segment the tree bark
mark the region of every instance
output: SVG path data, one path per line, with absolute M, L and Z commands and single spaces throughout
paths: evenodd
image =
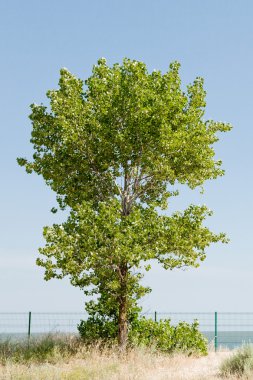
M 127 284 L 128 268 L 126 263 L 122 263 L 119 267 L 120 281 L 119 309 L 118 326 L 118 343 L 120 351 L 125 351 L 127 343 L 128 333 L 128 316 L 127 293 Z M 129 187 L 129 183 L 130 179 L 126 169 L 125 171 L 124 180 L 124 185 L 122 201 L 122 217 L 126 217 L 130 214 L 129 201 L 129 193 L 128 195 Z
M 125 351 L 127 343 L 128 331 L 128 320 L 127 299 L 127 267 L 123 265 L 120 269 L 121 277 L 121 292 L 119 300 L 119 309 L 118 330 L 118 344 L 121 351 Z

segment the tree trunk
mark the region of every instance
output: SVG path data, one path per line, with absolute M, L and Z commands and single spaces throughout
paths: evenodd
M 125 351 L 127 343 L 128 333 L 128 320 L 127 289 L 127 282 L 128 268 L 126 263 L 122 263 L 119 267 L 120 279 L 120 286 L 119 307 L 118 330 L 118 343 L 120 351 Z M 128 196 L 127 191 L 128 193 L 129 178 L 125 170 L 124 183 L 124 195 L 122 199 L 122 216 L 127 217 L 130 212 L 129 207 Z
M 123 266 L 120 271 L 121 273 L 121 294 L 119 300 L 119 309 L 118 330 L 118 341 L 119 347 L 121 351 L 125 351 L 127 342 L 128 332 L 128 318 L 127 301 L 127 267 Z

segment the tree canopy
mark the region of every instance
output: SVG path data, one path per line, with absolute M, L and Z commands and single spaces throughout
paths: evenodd
M 204 184 L 206 180 L 214 179 L 224 174 L 220 161 L 215 159 L 214 143 L 218 141 L 217 132 L 226 132 L 232 127 L 228 124 L 204 119 L 206 93 L 203 88 L 203 78 L 198 78 L 183 91 L 179 74 L 180 63 L 174 62 L 166 73 L 155 71 L 149 73 L 145 64 L 134 60 L 124 59 L 122 64 L 108 65 L 103 57 L 93 68 L 92 75 L 84 82 L 65 69 L 60 72 L 59 89 L 47 92 L 51 107 L 32 104 L 31 109 L 32 133 L 31 142 L 34 148 L 33 160 L 19 158 L 18 162 L 29 173 L 35 172 L 43 177 L 47 183 L 57 195 L 58 204 L 61 209 L 70 208 L 70 214 L 66 222 L 43 229 L 46 245 L 41 249 L 37 264 L 45 268 L 45 279 L 69 277 L 72 284 L 81 287 L 88 294 L 98 293 L 110 310 L 110 305 L 116 305 L 118 312 L 119 342 L 122 346 L 126 343 L 128 314 L 140 297 L 149 290 L 140 285 L 143 265 L 148 271 L 153 260 L 157 260 L 166 269 L 196 266 L 205 258 L 205 250 L 212 242 L 226 242 L 226 236 L 222 233 L 215 234 L 203 225 L 204 220 L 211 213 L 206 206 L 190 206 L 184 211 L 169 215 L 159 212 L 167 209 L 169 198 L 179 193 L 174 190 L 176 185 L 183 184 L 193 189 Z

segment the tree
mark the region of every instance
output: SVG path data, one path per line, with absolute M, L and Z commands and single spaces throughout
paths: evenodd
M 218 140 L 217 133 L 230 130 L 230 124 L 203 120 L 206 102 L 202 78 L 197 78 L 183 93 L 179 74 L 180 63 L 174 62 L 164 75 L 159 70 L 149 73 L 144 63 L 125 58 L 121 64 L 108 65 L 103 57 L 93 68 L 92 75 L 84 83 L 65 69 L 60 71 L 59 89 L 47 93 L 50 103 L 51 110 L 43 105 L 31 105 L 32 135 L 31 139 L 34 149 L 33 161 L 19 157 L 18 162 L 27 172 L 42 175 L 48 185 L 56 192 L 60 209 L 70 208 L 70 215 L 65 223 L 44 228 L 45 246 L 39 250 L 41 256 L 37 260 L 37 264 L 45 268 L 45 279 L 69 277 L 72 284 L 82 288 L 86 294 L 98 294 L 108 310 L 117 304 L 118 316 L 118 344 L 124 349 L 127 339 L 127 325 L 130 311 L 137 306 L 137 302 L 148 290 L 139 284 L 143 269 L 149 270 L 152 260 L 157 260 L 166 269 L 180 268 L 189 266 L 196 267 L 205 259 L 205 249 L 213 242 L 227 242 L 224 233 L 214 234 L 202 223 L 211 212 L 204 206 L 190 205 L 184 212 L 165 215 L 160 210 L 167 210 L 169 198 L 179 193 L 174 190 L 175 185 L 183 184 L 193 189 L 202 185 L 207 180 L 214 179 L 224 174 L 220 161 L 215 161 L 213 145 Z

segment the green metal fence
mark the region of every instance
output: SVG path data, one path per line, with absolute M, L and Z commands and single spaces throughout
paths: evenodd
M 199 323 L 199 329 L 205 335 L 216 350 L 222 347 L 231 349 L 239 346 L 244 343 L 253 343 L 253 313 L 248 312 L 232 313 L 217 313 L 219 312 L 208 313 L 198 312 L 200 313 L 189 312 L 185 313 L 173 312 L 155 312 L 142 313 L 148 318 L 151 318 L 158 322 L 161 319 L 170 319 L 172 324 L 176 324 L 181 321 L 191 323 L 197 319 Z M 0 339 L 12 339 L 16 340 L 26 338 L 28 338 L 50 333 L 61 333 L 76 334 L 78 325 L 82 319 L 87 319 L 87 313 L 44 313 L 28 312 L 26 313 L 0 313 Z

